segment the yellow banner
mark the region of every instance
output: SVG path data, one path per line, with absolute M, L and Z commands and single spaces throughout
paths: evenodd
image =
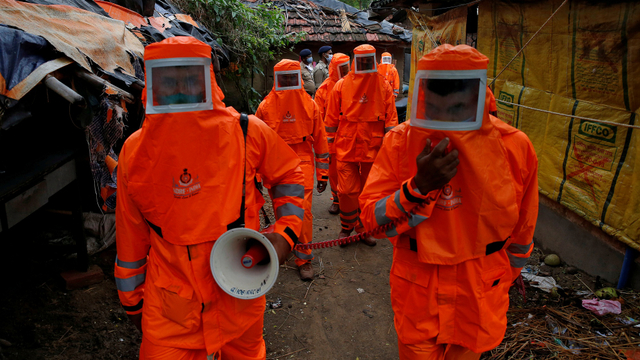
M 577 118 L 571 118 L 524 108 L 509 103 L 520 104 L 531 108 L 624 124 L 637 125 L 640 121 L 640 81 L 640 68 L 634 66 L 640 59 L 640 4 L 628 2 L 606 6 L 579 4 L 565 5 L 499 77 L 494 86 L 499 118 L 526 133 L 534 144 L 539 161 L 539 182 L 540 192 L 577 213 L 633 248 L 640 250 L 640 188 L 631 186 L 640 179 L 634 168 L 640 165 L 639 130 Z M 488 74 L 495 77 L 560 5 L 560 0 L 516 4 L 499 0 L 488 0 L 480 3 L 479 14 L 478 49 L 490 58 Z
M 440 15 L 431 17 L 409 10 L 409 18 L 413 25 L 413 33 L 411 55 L 411 73 L 409 85 L 409 89 L 407 111 L 407 119 L 410 119 L 411 104 L 414 84 L 414 80 L 418 62 L 422 56 L 428 53 L 439 45 L 447 43 L 453 45 L 457 45 L 466 43 L 466 35 L 467 7 L 461 7 L 449 11 Z

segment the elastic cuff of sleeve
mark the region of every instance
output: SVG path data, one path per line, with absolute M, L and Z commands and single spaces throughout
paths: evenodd
M 126 311 L 126 314 L 129 315 L 134 315 L 142 313 L 142 309 L 135 311 Z
M 433 190 L 427 194 L 423 195 L 418 188 L 415 182 L 415 177 L 412 177 L 408 183 L 407 189 L 408 188 L 410 194 L 414 196 L 423 200 L 428 198 L 432 201 L 436 200 L 440 191 L 442 191 L 439 189 Z
M 294 245 L 298 242 L 298 238 L 294 231 L 289 227 L 288 226 L 283 229 L 276 230 L 275 233 L 282 235 L 289 244 L 291 248 L 291 250 L 296 246 Z

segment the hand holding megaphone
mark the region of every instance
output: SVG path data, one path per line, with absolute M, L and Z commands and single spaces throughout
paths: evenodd
M 237 228 L 228 231 L 218 238 L 213 246 L 210 257 L 210 264 L 213 277 L 222 290 L 234 297 L 241 299 L 254 299 L 266 294 L 276 282 L 278 274 L 279 264 L 284 262 L 291 249 L 289 244 L 283 236 L 275 233 L 260 233 L 254 230 L 246 228 Z

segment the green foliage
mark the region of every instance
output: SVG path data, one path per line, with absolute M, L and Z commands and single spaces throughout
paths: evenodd
M 207 27 L 216 37 L 218 42 L 229 51 L 232 62 L 231 66 L 223 71 L 225 77 L 232 81 L 242 96 L 244 110 L 254 112 L 261 101 L 261 95 L 251 87 L 253 75 L 264 75 L 261 69 L 285 50 L 291 49 L 294 44 L 304 38 L 305 34 L 286 34 L 285 16 L 282 11 L 272 3 L 262 4 L 251 8 L 236 0 L 173 0 L 180 8 Z

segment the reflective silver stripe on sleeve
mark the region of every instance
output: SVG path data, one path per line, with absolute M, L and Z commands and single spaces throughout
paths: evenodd
M 400 190 L 397 190 L 395 193 L 395 195 L 394 200 L 396 205 L 402 212 L 406 213 L 406 212 L 400 201 Z
M 532 247 L 533 246 L 533 242 L 531 242 L 530 244 L 524 245 L 513 243 L 508 246 L 507 251 L 508 251 L 514 254 L 527 254 Z
M 378 225 L 383 225 L 391 222 L 391 218 L 390 220 L 386 215 L 386 203 L 390 196 L 390 195 L 387 196 L 377 201 L 375 207 L 375 214 L 376 220 Z
M 301 208 L 291 203 L 285 203 L 277 208 L 276 213 L 276 220 L 281 218 L 281 217 L 290 215 L 294 215 L 298 217 L 302 220 L 303 220 L 304 214 L 304 210 Z
M 320 159 L 324 159 L 329 158 L 330 154 L 328 153 L 325 153 L 321 154 L 316 154 L 315 157 Z
M 398 235 L 397 231 L 396 230 L 396 226 L 394 225 L 393 227 L 385 232 L 385 235 L 388 237 L 393 237 Z
M 409 218 L 408 225 L 411 227 L 415 227 L 428 218 L 421 215 L 415 214 L 414 214 Z
M 115 278 L 116 286 L 118 290 L 125 292 L 133 291 L 139 286 L 145 282 L 146 272 L 141 274 L 140 274 L 127 278 Z
M 328 171 L 329 167 L 329 164 L 327 163 L 323 163 L 317 162 L 316 164 L 316 168 L 321 169 L 327 169 Z
M 338 128 L 336 127 L 331 127 L 325 126 L 325 131 L 329 133 L 331 133 L 336 132 Z
M 273 187 L 273 199 L 278 198 L 286 196 L 298 197 L 304 199 L 304 186 L 299 184 L 280 184 Z
M 387 132 L 393 129 L 395 126 L 391 126 L 389 127 L 385 127 L 384 131 Z
M 123 268 L 130 269 L 138 269 L 140 268 L 147 263 L 147 260 L 146 255 L 144 258 L 137 261 L 131 262 L 123 261 L 119 259 L 118 258 L 116 254 L 116 265 Z
M 512 253 L 507 252 L 510 261 L 510 265 L 515 268 L 521 268 L 525 266 L 528 260 L 528 257 L 521 258 L 511 254 Z
M 327 139 L 328 143 L 332 143 L 336 140 L 334 138 L 328 137 Z
M 292 253 L 298 258 L 302 260 L 313 260 L 314 256 L 312 252 L 312 254 L 306 254 L 296 251 L 298 250 L 293 250 Z

